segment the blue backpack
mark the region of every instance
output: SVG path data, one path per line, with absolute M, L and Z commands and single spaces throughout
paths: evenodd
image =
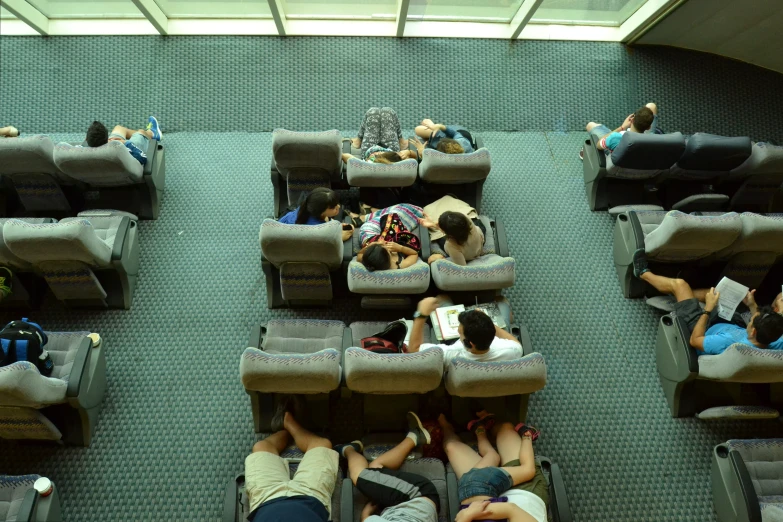
M 0 346 L 3 350 L 0 354 L 0 366 L 4 366 L 21 361 L 28 361 L 34 364 L 42 375 L 47 376 L 51 375 L 54 366 L 48 352 L 44 348 L 48 340 L 47 335 L 39 325 L 24 318 L 20 321 L 13 321 L 7 324 L 0 332 Z

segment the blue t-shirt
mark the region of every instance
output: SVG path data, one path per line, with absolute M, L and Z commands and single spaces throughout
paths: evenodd
M 737 343 L 741 343 L 756 348 L 748 338 L 746 329 L 736 325 L 727 323 L 720 323 L 710 327 L 706 332 L 703 342 L 703 354 L 708 354 L 715 355 L 723 353 L 730 345 Z M 768 349 L 775 350 L 783 349 L 783 337 L 770 344 Z
M 328 512 L 322 503 L 314 497 L 303 495 L 282 497 L 265 502 L 252 513 L 249 518 L 252 522 L 328 522 Z
M 281 223 L 290 224 L 295 224 L 298 216 L 298 208 L 289 212 L 277 220 Z M 305 224 L 308 225 L 317 225 L 324 224 L 325 222 L 313 216 L 310 216 Z
M 626 131 L 622 131 L 620 132 L 613 132 L 608 135 L 600 140 L 600 145 L 609 153 L 615 149 L 619 144 L 621 140 L 623 135 Z

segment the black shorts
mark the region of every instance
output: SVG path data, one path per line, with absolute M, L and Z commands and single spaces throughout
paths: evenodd
M 697 298 L 690 298 L 675 304 L 674 308 L 674 312 L 677 317 L 683 319 L 687 325 L 690 333 L 692 333 L 695 327 L 704 311 L 701 307 Z M 732 319 L 727 321 L 719 317 L 717 306 L 710 314 L 708 319 L 707 328 L 715 324 L 724 323 L 734 324 L 745 329 L 747 325 L 741 315 L 736 312 L 733 314 Z
M 368 468 L 361 471 L 356 483 L 356 487 L 363 495 L 383 509 L 394 506 L 419 497 L 426 497 L 434 503 L 439 513 L 440 507 L 440 499 L 436 487 L 431 481 L 420 475 L 383 468 Z

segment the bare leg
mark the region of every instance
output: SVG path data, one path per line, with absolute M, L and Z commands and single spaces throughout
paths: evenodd
M 289 434 L 286 430 L 281 430 L 269 436 L 262 440 L 255 443 L 252 449 L 253 452 L 266 452 L 278 455 L 287 447 L 289 439 Z
M 476 434 L 479 452 L 482 457 L 481 460 L 474 468 L 496 467 L 500 465 L 500 457 L 497 451 L 493 447 L 487 437 L 486 430 L 482 428 L 476 429 Z
M 15 127 L 11 126 L 5 126 L 7 127 L 0 128 L 0 136 L 7 137 L 17 137 L 19 133 L 17 129 Z
M 384 467 L 395 470 L 399 469 L 403 464 L 406 458 L 415 447 L 413 440 L 407 437 L 405 439 L 392 449 L 384 453 L 370 463 L 369 467 L 374 468 L 380 468 Z
M 646 106 L 647 107 L 652 111 L 654 115 L 657 115 L 657 106 L 655 103 L 651 102 L 649 103 L 647 103 Z
M 443 447 L 453 468 L 458 479 L 463 475 L 475 467 L 482 459 L 475 451 L 457 437 L 450 423 L 446 419 L 442 414 L 437 418 L 443 432 Z
M 415 128 L 415 134 L 420 138 L 426 141 L 430 139 L 432 133 L 431 129 L 423 125 L 420 125 Z
M 501 464 L 505 464 L 519 458 L 522 441 L 520 436 L 514 429 L 514 425 L 508 421 L 503 423 L 498 423 L 494 426 L 492 431 L 496 439 L 497 448 L 500 458 Z
M 653 286 L 657 290 L 665 294 L 675 295 L 674 296 L 678 302 L 693 298 L 695 297 L 694 293 L 689 284 L 682 279 L 676 278 L 670 278 L 653 274 L 651 271 L 646 271 L 639 277 Z
M 321 447 L 332 448 L 332 443 L 327 439 L 316 435 L 301 426 L 293 416 L 288 412 L 286 412 L 283 425 L 293 438 L 296 445 L 302 452 L 306 452 L 314 448 Z
M 367 459 L 360 453 L 355 450 L 352 446 L 347 446 L 343 452 L 348 464 L 349 475 L 354 485 L 356 485 L 359 475 L 363 470 L 368 468 L 369 466 Z
M 587 132 L 591 132 L 593 129 L 594 128 L 598 126 L 600 124 L 593 122 L 589 122 L 586 126 L 586 130 Z
M 535 460 L 531 436 L 524 436 L 520 437 L 512 428 L 504 428 L 500 431 L 511 432 L 502 434 L 506 440 L 507 450 L 511 448 L 511 439 L 514 435 L 518 440 L 519 448 L 517 457 L 521 463 L 517 466 L 513 466 L 503 467 L 511 476 L 514 486 L 531 480 L 535 475 Z

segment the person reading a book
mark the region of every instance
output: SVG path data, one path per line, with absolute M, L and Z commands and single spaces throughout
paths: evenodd
M 451 345 L 423 343 L 423 335 L 424 325 L 429 317 L 443 303 L 439 298 L 429 297 L 420 301 L 414 314 L 413 325 L 408 346 L 408 353 L 414 353 L 423 349 L 438 348 L 444 351 L 444 366 L 448 367 L 449 362 L 458 356 L 475 361 L 502 361 L 520 358 L 523 354 L 521 344 L 515 336 L 496 326 L 488 315 L 481 311 L 476 310 L 464 311 L 458 315 L 458 327 L 459 339 Z
M 692 289 L 688 283 L 682 279 L 659 276 L 649 270 L 644 249 L 635 251 L 633 258 L 633 270 L 636 277 L 648 283 L 661 293 L 673 295 L 677 301 L 674 310 L 675 314 L 686 322 L 691 333 L 689 344 L 698 351 L 699 355 L 706 354 L 716 355 L 722 353 L 733 344 L 740 343 L 761 349 L 783 349 L 783 317 L 768 306 L 759 308 L 756 304 L 753 295 L 755 291 L 749 292 L 744 301 L 751 311 L 751 318 L 746 327 L 741 326 L 734 317 L 730 323 L 717 317 L 720 294 L 713 289 Z M 706 303 L 704 309 L 700 307 L 700 302 Z
M 436 227 L 435 223 L 428 218 L 421 207 L 409 204 L 398 204 L 372 213 L 367 215 L 360 229 L 360 239 L 362 248 L 357 255 L 357 259 L 370 271 L 408 268 L 417 262 L 421 248 L 420 238 L 412 232 L 418 225 L 428 228 Z

